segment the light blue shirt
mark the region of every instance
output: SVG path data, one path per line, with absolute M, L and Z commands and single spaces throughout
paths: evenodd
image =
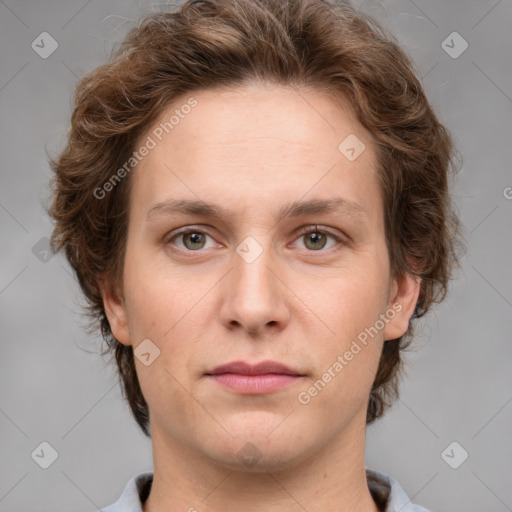
M 427 509 L 411 503 L 409 499 L 397 480 L 392 477 L 380 472 L 366 468 L 369 489 L 377 504 L 384 503 L 383 512 L 429 512 Z M 101 509 L 101 512 L 143 512 L 142 504 L 146 499 L 149 493 L 153 477 L 153 472 L 145 472 L 132 477 L 127 484 L 119 499 L 113 504 L 105 508 Z

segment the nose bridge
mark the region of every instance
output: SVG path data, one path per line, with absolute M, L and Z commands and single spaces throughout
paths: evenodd
M 287 318 L 287 310 L 283 293 L 283 286 L 276 277 L 275 273 L 278 266 L 270 245 L 270 237 L 259 237 L 257 241 L 253 236 L 248 236 L 236 247 L 236 251 L 233 255 L 233 271 L 229 273 L 229 279 L 226 284 L 222 309 L 222 320 L 230 329 L 237 324 L 249 332 L 259 332 L 267 326 L 283 325 Z
M 273 287 L 271 276 L 273 276 L 269 269 L 272 264 L 272 256 L 269 244 L 263 246 L 252 237 L 242 242 L 237 248 L 237 257 L 234 258 L 235 262 L 235 275 L 240 283 L 239 292 L 241 296 L 257 294 L 261 296 L 260 298 L 270 298 L 272 295 L 271 290 Z

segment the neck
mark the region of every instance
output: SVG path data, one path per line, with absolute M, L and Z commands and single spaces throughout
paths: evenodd
M 369 491 L 364 462 L 365 424 L 354 422 L 347 430 L 333 438 L 322 447 L 303 459 L 269 464 L 266 469 L 255 472 L 247 469 L 228 467 L 219 460 L 213 460 L 171 437 L 155 424 L 151 427 L 153 446 L 154 476 L 150 494 L 143 506 L 144 512 L 172 512 L 176 511 L 205 512 L 221 512 L 238 508 L 247 512 L 276 512 L 284 510 L 292 512 L 380 512 Z

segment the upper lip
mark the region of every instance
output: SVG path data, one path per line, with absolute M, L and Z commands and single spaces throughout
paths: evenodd
M 217 367 L 207 373 L 206 375 L 214 375 L 228 373 L 232 373 L 250 375 L 277 374 L 302 375 L 297 371 L 292 369 L 281 363 L 273 361 L 264 361 L 254 365 L 252 365 L 242 361 L 234 361 Z

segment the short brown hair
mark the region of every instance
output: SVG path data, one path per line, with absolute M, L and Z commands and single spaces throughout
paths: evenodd
M 377 21 L 343 1 L 313 0 L 189 0 L 174 12 L 151 13 L 132 29 L 108 62 L 82 78 L 77 85 L 68 143 L 62 153 L 52 161 L 54 199 L 48 213 L 56 223 L 50 240 L 56 251 L 63 248 L 87 300 L 86 313 L 101 331 L 108 352 L 115 356 L 122 390 L 141 429 L 149 437 L 149 410 L 138 383 L 132 346 L 124 346 L 114 338 L 103 305 L 98 276 L 109 276 L 113 283 L 121 283 L 127 231 L 130 177 L 123 178 L 104 198 L 96 199 L 94 194 L 130 156 L 137 140 L 172 101 L 186 93 L 219 86 L 234 87 L 261 81 L 332 93 L 348 100 L 359 121 L 375 138 L 382 194 L 384 198 L 386 238 L 393 277 L 409 273 L 421 277 L 421 290 L 413 318 L 423 316 L 433 303 L 445 298 L 452 268 L 457 261 L 455 245 L 459 222 L 451 206 L 448 190 L 449 172 L 457 170 L 454 163 L 455 150 L 450 136 L 429 105 L 412 63 L 393 37 Z M 367 425 L 380 417 L 398 394 L 398 379 L 402 366 L 401 353 L 412 341 L 413 325 L 410 321 L 407 333 L 399 339 L 386 340 L 368 402 Z

